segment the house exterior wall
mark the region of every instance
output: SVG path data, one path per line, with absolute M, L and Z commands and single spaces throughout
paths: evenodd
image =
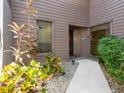
M 12 63 L 12 54 L 10 53 L 6 53 L 3 51 L 8 50 L 9 50 L 11 45 L 12 45 L 12 35 L 10 31 L 9 32 L 8 24 L 10 23 L 11 19 L 11 10 L 10 6 L 8 2 L 10 0 L 6 1 L 8 0 L 0 0 L 0 12 L 1 10 L 0 15 L 0 69 L 1 71 L 2 67 L 10 63 L 11 61 Z
M 89 1 L 90 16 L 90 25 L 91 27 L 97 25 L 109 22 L 111 23 L 110 26 L 111 32 L 109 32 L 113 35 L 116 35 L 122 37 L 124 37 L 124 1 L 122 0 L 89 0 L 90 2 Z
M 62 59 L 63 59 L 67 60 L 69 57 L 69 25 L 79 26 L 84 27 L 89 27 L 89 1 L 87 0 L 36 0 L 36 1 L 34 0 L 33 5 L 38 11 L 38 15 L 37 19 L 41 20 L 48 21 L 52 21 L 53 29 L 52 33 L 53 33 L 52 43 L 53 45 L 53 53 L 58 55 L 62 57 Z M 25 4 L 24 0 L 14 0 L 13 5 L 13 12 L 12 10 L 13 16 L 13 21 L 15 21 L 19 23 L 23 23 L 26 22 L 26 16 L 19 11 L 21 11 L 25 8 Z M 40 55 L 39 58 L 42 58 Z M 32 20 L 36 20 L 36 19 L 32 19 Z M 89 51 L 84 51 L 87 52 Z M 86 44 L 85 46 L 87 46 Z
M 3 26 L 3 0 L 0 0 L 0 12 L 1 10 L 0 15 L 0 71 L 2 69 L 3 63 L 3 50 L 2 45 L 3 39 L 2 38 Z
M 7 1 L 8 0 L 3 0 L 3 7 L 4 5 L 3 10 L 3 36 L 2 34 L 3 38 L 3 51 L 8 50 L 10 50 L 10 48 L 12 45 L 12 33 L 9 29 L 8 24 L 10 24 L 11 20 L 11 8 L 9 4 L 9 0 Z M 12 53 L 8 52 L 3 52 L 3 66 L 8 64 L 12 62 Z
M 86 56 L 90 55 L 90 29 L 87 27 L 92 27 L 98 25 L 110 22 L 111 23 L 110 25 L 111 31 L 110 29 L 112 35 L 117 35 L 121 37 L 124 37 L 124 32 L 123 34 L 124 26 L 124 1 L 122 0 L 38 0 L 34 0 L 33 5 L 38 11 L 38 13 L 37 18 L 33 18 L 31 19 L 31 23 L 36 23 L 36 20 L 52 21 L 52 52 L 60 56 L 64 59 L 67 60 L 69 57 L 69 25 L 76 26 L 84 27 L 85 28 L 81 30 L 81 37 L 82 35 L 81 42 L 81 52 L 82 56 Z M 11 19 L 11 10 L 7 1 L 7 0 L 1 0 L 0 4 L 3 1 L 4 5 L 3 14 L 1 14 L 1 21 L 0 25 L 2 32 L 3 30 L 2 36 L 3 34 L 3 50 L 8 50 L 11 44 L 12 39 L 12 35 L 10 31 L 8 29 L 7 24 L 10 23 Z M 12 20 L 18 23 L 22 23 L 20 24 L 27 22 L 27 16 L 22 13 L 21 11 L 25 9 L 25 0 L 13 0 L 12 13 Z M 10 63 L 10 58 L 9 54 L 4 54 L 3 58 L 4 62 L 3 66 L 9 63 Z M 40 54 L 39 54 L 38 58 L 41 59 L 46 55 Z M 1 4 L 0 9 L 2 9 L 2 5 Z M 2 65 L 1 63 L 0 68 Z M 3 16 L 3 20 L 2 19 Z

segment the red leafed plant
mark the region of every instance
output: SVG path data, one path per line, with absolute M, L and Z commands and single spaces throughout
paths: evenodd
M 32 0 L 26 0 L 26 10 L 23 12 L 28 16 L 28 20 L 26 24 L 24 24 L 20 25 L 15 22 L 13 22 L 10 24 L 9 25 L 11 28 L 11 30 L 14 34 L 13 38 L 17 41 L 16 42 L 15 47 L 11 47 L 12 49 L 13 50 L 8 50 L 12 52 L 15 58 L 14 62 L 4 67 L 4 68 L 0 74 L 0 93 L 46 93 L 46 85 L 45 81 L 48 77 L 46 72 L 41 69 L 42 67 L 42 65 L 38 62 L 34 60 L 31 61 L 29 65 L 25 65 L 24 58 L 26 57 L 30 58 L 35 59 L 31 57 L 33 56 L 31 55 L 35 55 L 36 40 L 34 34 L 30 34 L 34 29 L 34 25 L 33 27 L 30 23 L 30 17 L 35 15 L 37 12 L 32 6 Z
M 11 28 L 11 30 L 14 34 L 13 38 L 16 40 L 16 44 L 15 47 L 12 47 L 11 53 L 12 51 L 15 57 L 15 62 L 17 63 L 21 63 L 22 65 L 26 65 L 23 63 L 23 59 L 24 59 L 26 55 L 29 59 L 29 57 L 33 59 L 35 57 L 36 53 L 36 39 L 33 33 L 31 32 L 35 32 L 35 29 L 33 25 L 31 25 L 30 20 L 31 17 L 36 17 L 37 10 L 32 7 L 32 0 L 26 0 L 26 10 L 22 12 L 25 13 L 27 16 L 27 23 L 25 24 L 20 25 L 15 22 L 13 22 L 10 24 L 9 25 Z
M 14 62 L 4 67 L 4 68 L 0 74 L 0 93 L 46 93 L 47 91 L 47 87 L 46 89 L 47 84 L 46 81 L 51 79 L 58 74 L 63 73 L 64 70 L 63 69 L 61 66 L 61 58 L 56 56 L 52 55 L 47 56 L 46 60 L 46 64 L 41 64 L 35 60 L 37 44 L 36 43 L 36 39 L 33 32 L 35 32 L 35 29 L 33 25 L 31 25 L 30 20 L 31 17 L 36 17 L 37 10 L 32 7 L 32 0 L 26 0 L 26 10 L 22 12 L 25 13 L 27 16 L 27 23 L 20 25 L 15 22 L 13 22 L 10 24 L 9 25 L 11 28 L 11 30 L 14 34 L 13 38 L 17 41 L 16 42 L 15 47 L 11 47 L 12 49 L 13 50 L 8 50 L 12 52 L 15 58 Z M 28 60 L 30 63 L 31 64 L 25 65 L 24 59 L 25 61 L 25 57 L 31 58 Z M 30 60 L 31 60 L 32 60 L 31 63 Z

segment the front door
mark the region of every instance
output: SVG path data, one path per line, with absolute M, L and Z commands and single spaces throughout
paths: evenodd
M 69 33 L 69 52 L 70 56 L 76 56 L 74 57 L 80 56 L 81 52 L 80 51 L 81 46 L 80 48 L 80 42 L 81 44 L 80 40 L 81 36 L 80 38 L 80 31 L 78 30 L 72 29 L 74 30 L 70 30 Z
M 98 55 L 97 48 L 100 37 L 101 38 L 106 35 L 106 30 L 98 30 L 96 31 L 92 31 L 91 34 L 92 37 L 91 42 L 91 54 L 95 56 Z
M 74 56 L 79 57 L 81 53 L 80 48 L 81 50 L 80 42 L 81 44 L 80 37 L 81 39 L 80 35 L 80 31 L 78 30 L 74 30 L 73 35 L 73 46 Z

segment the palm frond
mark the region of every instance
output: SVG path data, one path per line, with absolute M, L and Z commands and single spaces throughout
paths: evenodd
M 6 52 L 10 52 L 14 53 L 14 51 L 12 50 L 4 50 L 5 54 Z
M 20 30 L 20 28 L 18 24 L 14 22 L 12 22 L 13 26 L 15 26 L 16 27 L 19 32 Z
M 19 34 L 14 30 L 9 30 L 16 34 Z
M 10 47 L 16 52 L 19 52 L 17 51 L 19 50 L 14 47 Z
M 30 7 L 32 4 L 32 0 L 27 0 L 26 3 L 26 7 L 29 8 L 30 8 Z
M 18 29 L 13 25 L 11 24 L 7 25 L 13 29 L 13 30 L 17 31 Z

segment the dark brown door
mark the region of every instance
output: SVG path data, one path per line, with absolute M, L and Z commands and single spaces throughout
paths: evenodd
M 70 30 L 69 33 L 69 52 L 70 56 L 73 56 L 73 30 Z
M 106 30 L 97 30 L 99 31 L 95 31 L 91 32 L 92 39 L 91 40 L 91 54 L 95 56 L 98 55 L 97 49 L 98 43 L 100 38 L 104 37 L 106 34 Z

